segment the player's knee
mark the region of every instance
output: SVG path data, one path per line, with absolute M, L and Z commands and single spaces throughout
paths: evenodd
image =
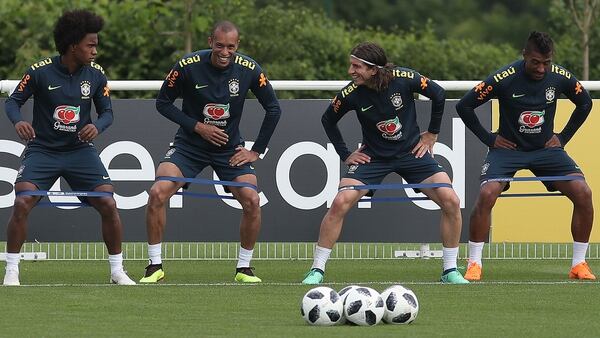
M 95 204 L 96 208 L 102 212 L 108 212 L 106 213 L 112 212 L 116 212 L 117 208 L 115 199 L 111 197 L 98 197 Z
M 152 207 L 163 205 L 170 197 L 161 187 L 155 184 L 151 188 L 149 192 L 149 194 L 148 205 Z
M 260 209 L 260 197 L 256 194 L 252 194 L 248 196 L 245 196 L 239 201 L 242 206 L 243 210 L 250 212 L 258 212 Z
M 495 203 L 498 196 L 498 194 L 496 190 L 489 188 L 488 188 L 484 185 L 480 190 L 478 200 L 478 206 L 485 208 L 492 208 Z
M 592 191 L 590 187 L 586 184 L 580 184 L 582 185 L 576 188 L 573 194 L 573 202 L 577 204 L 590 204 L 591 206 L 592 200 Z
M 332 203 L 330 210 L 333 214 L 344 214 L 349 210 L 353 203 L 353 200 L 346 195 L 347 194 L 340 193 L 335 197 L 333 202 Z
M 19 218 L 23 217 L 27 217 L 29 213 L 35 202 L 34 202 L 33 198 L 29 197 L 17 197 L 14 202 L 13 208 L 13 212 L 14 216 Z
M 456 193 L 452 192 L 453 193 L 446 194 L 441 201 L 441 205 L 440 207 L 444 210 L 449 212 L 452 211 L 459 211 L 460 207 L 460 200 Z

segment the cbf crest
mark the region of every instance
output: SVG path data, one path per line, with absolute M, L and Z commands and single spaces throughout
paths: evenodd
M 555 98 L 555 89 L 554 87 L 550 87 L 548 88 L 547 88 L 545 93 L 545 97 L 547 101 L 552 102 Z
M 392 104 L 395 108 L 395 110 L 400 110 L 398 109 L 402 108 L 403 103 L 401 95 L 398 93 L 394 93 L 390 98 Z
M 482 167 L 481 171 L 481 175 L 486 175 L 487 172 L 489 168 L 490 165 L 491 164 L 487 162 L 483 164 Z
M 81 90 L 82 98 L 89 98 L 89 96 L 91 92 L 91 83 L 88 81 L 82 81 L 80 86 Z
M 238 96 L 239 94 L 239 80 L 237 79 L 231 79 L 229 82 L 229 88 L 230 96 Z

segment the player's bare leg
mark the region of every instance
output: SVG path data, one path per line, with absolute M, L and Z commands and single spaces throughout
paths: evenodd
M 426 189 L 421 189 L 423 193 L 439 206 L 441 210 L 441 216 L 440 227 L 443 247 L 458 247 L 462 228 L 462 218 L 460 210 L 460 201 L 454 190 L 450 188 L 445 188 Z M 447 174 L 443 172 L 438 172 L 420 183 L 427 184 L 444 183 L 452 184 Z
M 235 198 L 242 205 L 242 215 L 240 223 L 240 245 L 238 261 L 236 268 L 236 273 L 235 280 L 239 282 L 250 283 L 257 283 L 262 281 L 256 276 L 255 276 L 250 266 L 250 262 L 252 258 L 254 247 L 258 238 L 261 226 L 261 216 L 260 199 L 257 191 L 251 188 L 245 187 L 231 187 L 230 189 Z M 247 174 L 236 177 L 233 181 L 247 183 L 257 186 L 257 179 L 255 175 L 251 174 Z
M 470 235 L 469 240 L 469 261 L 467 271 L 465 274 L 465 278 L 472 281 L 476 281 L 481 279 L 482 271 L 482 256 L 485 240 L 488 240 L 491 223 L 491 215 L 492 209 L 507 183 L 503 182 L 487 182 L 480 187 L 480 191 L 471 214 L 469 228 Z
M 164 272 L 162 269 L 161 245 L 166 223 L 166 205 L 171 197 L 185 184 L 181 182 L 163 181 L 156 181 L 152 186 L 149 193 L 149 197 L 146 210 L 146 225 L 148 241 L 148 248 L 149 264 L 146 268 L 145 275 L 140 281 L 142 283 L 156 283 L 164 278 Z M 164 162 L 159 165 L 155 176 L 184 177 L 180 170 L 175 164 L 168 162 Z
M 439 206 L 441 210 L 440 228 L 443 247 L 443 271 L 441 280 L 445 283 L 456 284 L 467 284 L 468 282 L 457 270 L 457 261 L 460 237 L 462 226 L 462 217 L 460 209 L 460 200 L 453 189 L 441 187 L 443 188 L 435 188 L 421 189 L 423 193 Z M 446 172 L 439 172 L 420 182 L 425 184 L 444 183 L 452 184 Z
M 6 270 L 3 285 L 10 285 L 15 286 L 20 285 L 19 276 L 20 251 L 22 246 L 26 239 L 27 231 L 27 221 L 29 213 L 41 197 L 31 196 L 17 196 L 15 199 L 12 213 L 7 226 L 7 245 Z M 15 191 L 39 190 L 34 184 L 27 182 L 20 182 L 15 185 Z
M 88 202 L 98 211 L 101 217 L 103 239 L 107 247 L 109 255 L 109 261 L 111 273 L 111 277 L 110 281 L 115 284 L 124 285 L 135 285 L 135 282 L 128 277 L 123 267 L 122 244 L 122 225 L 114 197 L 106 197 L 88 198 Z M 94 191 L 109 192 L 113 192 L 113 185 L 102 185 L 95 188 Z
M 318 246 L 325 248 L 332 249 L 340 235 L 342 228 L 344 219 L 349 210 L 364 196 L 368 193 L 368 190 L 344 190 L 339 192 L 338 192 L 331 206 L 321 222 L 318 242 Z M 353 179 L 343 178 L 340 182 L 339 187 L 357 185 L 364 185 L 364 183 Z
M 156 181 L 152 186 L 149 193 L 149 197 L 146 210 L 146 222 L 148 241 L 149 244 L 161 244 L 166 222 L 166 206 L 168 200 L 185 184 L 181 182 L 163 181 Z M 174 177 L 184 177 L 180 170 L 175 164 L 168 162 L 164 162 L 159 165 L 156 174 L 157 177 L 161 176 Z
M 500 182 L 488 182 L 481 186 L 475 205 L 471 214 L 469 231 L 470 233 L 470 240 L 474 242 L 483 242 L 488 238 L 491 225 L 491 213 L 499 195 L 500 195 L 503 190 L 506 183 Z
M 593 206 L 592 192 L 587 183 L 583 180 L 575 180 L 573 181 L 565 181 L 555 182 L 554 186 L 572 201 L 573 205 L 573 211 L 571 223 L 571 232 L 574 240 L 573 247 L 573 253 L 571 270 L 569 274 L 569 278 L 576 279 L 588 279 L 592 280 L 596 279 L 585 260 L 585 256 L 588 248 L 590 235 L 592 230 L 594 213 Z
M 313 264 L 310 271 L 307 274 L 302 282 L 305 284 L 318 284 L 322 282 L 324 277 L 325 266 L 333 247 L 337 241 L 341 233 L 344 219 L 349 210 L 364 196 L 368 193 L 368 190 L 353 190 L 349 189 L 338 192 L 329 210 L 328 210 L 321 223 L 319 237 L 315 250 Z M 358 185 L 363 185 L 365 184 L 355 179 L 343 178 L 340 182 L 339 187 Z

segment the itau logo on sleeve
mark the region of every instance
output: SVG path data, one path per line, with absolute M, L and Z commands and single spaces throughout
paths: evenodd
M 77 124 L 80 120 L 80 107 L 78 106 L 60 105 L 55 108 L 54 112 L 53 117 L 55 121 L 54 125 L 54 129 L 57 130 L 69 132 L 77 132 Z

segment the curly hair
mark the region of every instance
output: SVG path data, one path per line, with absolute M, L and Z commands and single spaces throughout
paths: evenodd
M 351 55 L 360 59 L 367 64 L 370 68 L 376 67 L 379 69 L 372 79 L 372 85 L 376 91 L 381 92 L 387 89 L 388 86 L 393 77 L 392 71 L 395 66 L 394 64 L 389 62 L 383 48 L 372 42 L 362 42 L 355 46 L 351 51 Z
M 88 34 L 93 33 L 97 33 L 103 28 L 104 24 L 103 18 L 87 10 L 72 10 L 64 13 L 57 21 L 53 31 L 56 48 L 60 55 L 64 55 L 70 46 L 78 43 Z
M 536 51 L 542 54 L 546 55 L 554 52 L 554 45 L 553 41 L 549 35 L 549 34 L 544 32 L 532 31 L 529 36 L 525 44 L 524 50 L 525 52 Z

